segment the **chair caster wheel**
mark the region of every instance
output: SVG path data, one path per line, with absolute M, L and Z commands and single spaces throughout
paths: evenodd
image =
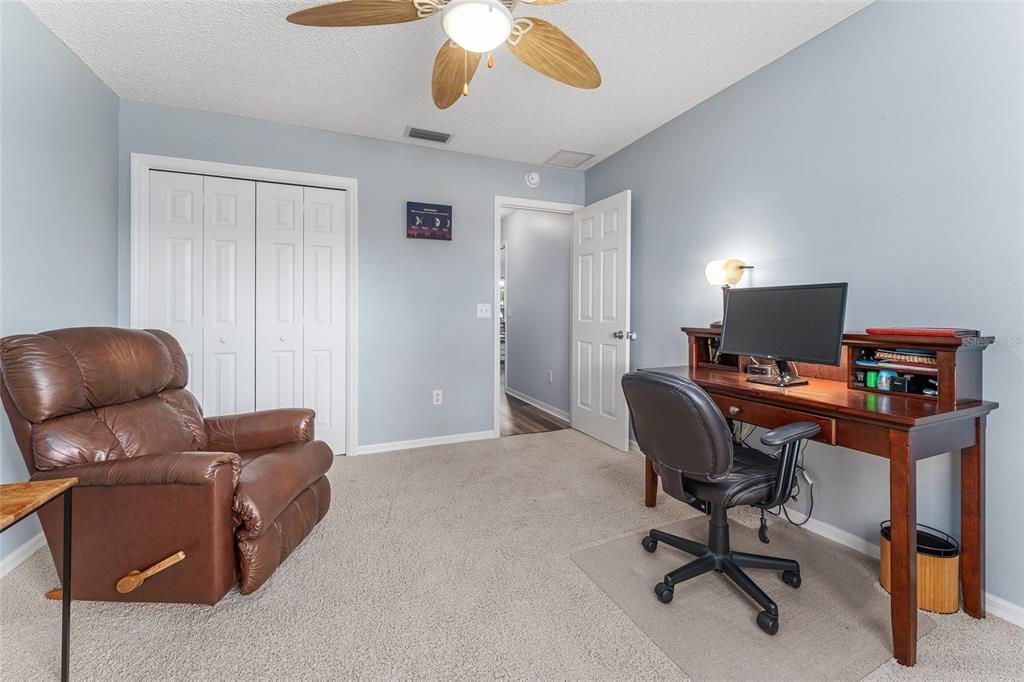
M 797 571 L 787 570 L 782 573 L 782 579 L 786 584 L 795 589 L 799 588 L 801 585 L 801 576 Z
M 644 549 L 648 552 L 652 553 L 656 551 L 658 543 L 657 540 L 649 536 L 645 536 L 642 540 L 642 545 Z
M 658 583 L 655 587 L 655 593 L 661 602 L 667 604 L 672 601 L 674 594 L 674 589 L 662 583 Z
M 756 621 L 759 627 L 766 633 L 770 635 L 774 635 L 778 632 L 779 626 L 778 618 L 765 611 L 761 611 L 757 616 Z

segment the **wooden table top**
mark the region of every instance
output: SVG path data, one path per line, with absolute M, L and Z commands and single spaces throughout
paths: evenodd
M 843 382 L 812 378 L 807 379 L 810 384 L 783 388 L 747 382 L 748 375 L 723 370 L 677 366 L 673 367 L 649 368 L 644 371 L 662 372 L 689 378 L 709 392 L 722 393 L 752 400 L 801 409 L 836 417 L 903 427 L 916 427 L 944 421 L 982 416 L 998 407 L 998 402 L 976 401 L 949 409 L 941 409 L 936 402 L 915 398 L 895 393 L 888 395 L 851 389 Z
M 23 482 L 0 485 L 0 530 L 5 529 L 36 510 L 51 500 L 77 484 L 78 478 L 65 478 L 31 482 Z

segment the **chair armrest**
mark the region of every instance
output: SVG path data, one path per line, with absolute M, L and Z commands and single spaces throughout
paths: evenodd
M 789 443 L 812 437 L 821 431 L 820 426 L 812 422 L 796 422 L 779 427 L 764 434 L 761 438 L 762 444 L 772 447 L 782 446 Z
M 820 430 L 820 426 L 812 422 L 797 422 L 782 426 L 762 435 L 761 442 L 765 445 L 771 447 L 783 446 L 779 461 L 779 472 L 775 488 L 770 499 L 760 506 L 770 508 L 782 505 L 788 501 L 795 480 L 801 441 L 816 435 Z
M 78 486 L 83 487 L 180 484 L 185 485 L 211 485 L 219 471 L 228 471 L 236 484 L 241 465 L 236 453 L 220 452 L 180 452 L 140 456 L 130 458 L 67 466 L 38 472 L 32 476 L 32 481 L 74 477 L 78 478 Z
M 313 440 L 315 414 L 313 410 L 304 408 L 285 408 L 208 418 L 204 419 L 208 442 L 207 446 L 212 450 L 234 452 L 270 448 L 290 443 Z

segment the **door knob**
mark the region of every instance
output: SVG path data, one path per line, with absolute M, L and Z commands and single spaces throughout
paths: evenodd
M 629 331 L 620 330 L 613 333 L 613 337 L 617 339 L 622 339 L 635 340 L 637 337 L 636 333 Z
M 279 337 L 279 340 L 282 342 L 286 342 L 286 337 L 282 335 L 282 336 Z
M 221 337 L 220 336 L 219 341 L 221 344 L 226 344 L 227 341 L 225 337 Z

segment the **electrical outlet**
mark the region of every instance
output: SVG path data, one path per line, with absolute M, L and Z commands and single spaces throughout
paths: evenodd
M 553 372 L 552 370 L 548 370 L 547 375 L 547 379 L 548 383 L 553 383 Z
M 435 389 L 433 392 L 433 405 L 443 405 L 443 393 L 442 389 Z
M 477 318 L 491 318 L 491 304 L 487 303 L 477 303 Z

